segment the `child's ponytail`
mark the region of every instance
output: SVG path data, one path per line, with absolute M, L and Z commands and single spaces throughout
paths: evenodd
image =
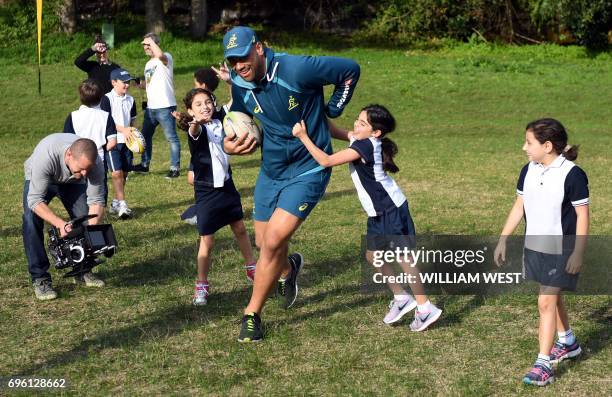
M 569 161 L 574 161 L 578 156 L 579 145 L 567 145 L 564 149 L 562 153 L 566 159 L 571 160 Z
M 388 172 L 395 173 L 399 171 L 399 167 L 395 164 L 393 160 L 394 156 L 398 153 L 398 148 L 396 144 L 389 138 L 384 137 L 381 139 L 381 143 L 383 166 L 383 170 Z

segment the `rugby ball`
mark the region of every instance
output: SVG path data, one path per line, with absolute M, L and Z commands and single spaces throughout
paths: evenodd
M 258 144 L 261 142 L 261 132 L 260 128 L 250 116 L 241 112 L 233 111 L 227 113 L 223 121 L 223 126 L 226 136 L 232 139 L 236 137 L 241 137 L 245 134 L 248 134 L 254 138 Z
M 144 153 L 146 145 L 145 144 L 145 140 L 141 132 L 135 128 L 132 128 L 132 132 L 133 138 L 126 137 L 126 145 L 131 152 L 138 154 Z

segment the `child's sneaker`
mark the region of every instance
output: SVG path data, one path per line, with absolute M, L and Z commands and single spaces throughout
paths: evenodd
M 119 204 L 117 201 L 113 200 L 110 207 L 109 208 L 108 212 L 113 215 L 117 215 L 119 211 Z
M 251 263 L 253 264 L 245 265 L 245 267 L 246 275 L 249 281 L 252 283 L 254 282 L 256 266 L 256 263 Z
M 132 211 L 128 207 L 126 202 L 125 201 L 121 201 L 118 206 L 118 211 L 117 213 L 118 217 L 125 220 L 131 218 L 133 215 Z
M 238 340 L 240 342 L 260 342 L 263 338 L 263 334 L 261 328 L 261 319 L 257 313 L 251 313 L 244 315 L 242 319 L 241 328 Z
M 523 381 L 524 383 L 529 385 L 544 386 L 554 381 L 554 377 L 552 368 L 548 368 L 546 365 L 535 364 L 533 368 L 524 376 Z
M 196 282 L 194 294 L 193 299 L 193 305 L 205 305 L 207 304 L 207 300 L 209 293 L 209 285 L 205 283 L 197 282 Z
M 550 354 L 550 364 L 557 364 L 561 362 L 566 359 L 574 358 L 578 356 L 582 353 L 582 350 L 576 339 L 576 341 L 571 345 L 567 345 L 563 343 L 557 341 L 553 347 Z
M 417 306 L 417 302 L 412 296 L 408 295 L 408 300 L 401 302 L 396 301 L 395 299 L 390 302 L 389 307 L 389 312 L 385 316 L 383 320 L 384 324 L 392 324 L 400 320 L 404 315 L 412 310 Z
M 440 315 L 442 314 L 442 310 L 431 304 L 431 310 L 427 312 L 419 312 L 418 309 L 415 313 L 415 318 L 410 325 L 411 331 L 418 332 L 422 331 L 428 328 L 432 324 L 439 319 Z

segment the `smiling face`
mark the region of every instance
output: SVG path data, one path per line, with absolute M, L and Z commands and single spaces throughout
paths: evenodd
M 536 139 L 534 134 L 531 130 L 527 130 L 525 136 L 525 142 L 522 148 L 526 153 L 529 160 L 538 163 L 548 163 L 549 157 L 556 157 L 556 153 L 554 153 L 552 143 L 548 141 L 541 143 Z
M 214 110 L 214 105 L 212 100 L 207 94 L 203 93 L 197 93 L 193 98 L 192 102 L 191 107 L 187 110 L 190 116 L 194 117 L 195 120 L 200 123 L 205 123 L 211 121 Z
M 252 46 L 250 51 L 246 56 L 238 58 L 236 57 L 232 57 L 228 58 L 228 61 L 233 70 L 246 81 L 251 82 L 261 80 L 265 73 L 265 58 L 263 46 L 260 41 Z
M 368 120 L 367 113 L 366 111 L 361 111 L 358 117 L 354 123 L 354 127 L 352 136 L 357 140 L 367 139 L 371 137 L 379 137 L 382 131 L 378 130 L 373 130 L 372 126 Z
M 119 96 L 123 96 L 128 92 L 129 86 L 129 81 L 113 80 L 111 80 L 112 85 L 114 90 Z

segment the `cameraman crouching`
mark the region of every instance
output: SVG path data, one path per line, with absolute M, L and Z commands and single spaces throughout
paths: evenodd
M 45 248 L 43 230 L 45 221 L 58 228 L 63 238 L 71 229 L 71 225 L 56 215 L 47 205 L 57 195 L 71 218 L 92 214 L 99 215 L 89 220 L 89 224 L 97 224 L 104 212 L 104 166 L 98 159 L 98 151 L 96 145 L 92 140 L 65 133 L 54 133 L 41 140 L 24 164 L 25 178 L 23 197 L 23 236 L 25 251 L 36 297 L 40 300 L 49 300 L 57 298 L 57 294 L 52 287 L 51 277 L 48 271 L 50 265 Z M 105 282 L 91 272 L 75 277 L 75 283 L 83 283 L 87 286 L 103 287 Z

